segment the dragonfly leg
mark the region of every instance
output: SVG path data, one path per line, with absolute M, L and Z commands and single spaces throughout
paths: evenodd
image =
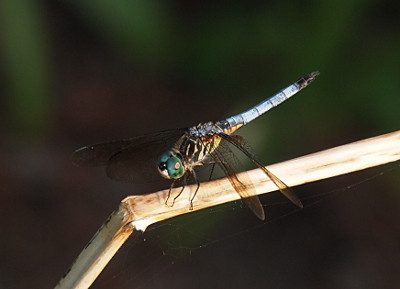
M 193 210 L 193 201 L 196 196 L 198 191 L 200 187 L 200 183 L 197 177 L 195 172 L 193 170 L 193 178 L 195 179 L 197 186 L 197 187 L 193 195 L 190 199 L 190 210 Z M 215 164 L 213 164 L 212 171 L 214 168 Z M 211 176 L 210 177 L 211 179 Z
M 172 183 L 168 192 L 167 199 L 166 197 L 165 204 L 166 206 L 170 206 L 168 204 L 168 201 L 171 195 L 171 192 L 175 184 L 176 180 L 174 179 Z M 174 197 L 172 205 L 169 207 L 172 207 L 174 205 L 175 199 Z M 184 188 L 184 185 L 182 189 L 182 190 L 179 194 L 179 196 L 182 192 Z
M 215 167 L 215 165 L 217 164 L 213 163 L 211 169 L 210 175 L 208 181 L 210 181 L 212 177 Z
M 195 197 L 196 196 L 200 186 L 200 182 L 197 177 L 195 172 L 193 170 L 191 175 L 192 175 L 197 185 L 197 187 L 193 195 L 190 199 L 190 204 L 189 209 L 192 210 L 193 210 L 193 201 Z M 186 182 L 187 184 L 188 175 L 190 174 L 185 174 L 181 191 L 173 198 L 173 201 L 170 207 L 174 207 L 173 206 L 177 198 L 179 198 L 183 192 L 184 190 Z M 173 184 L 172 184 L 166 203 L 167 205 L 168 198 L 169 200 L 171 189 L 172 191 Z
M 185 186 L 187 183 L 187 174 L 185 174 L 183 178 L 184 178 L 182 188 L 180 191 L 173 199 L 171 207 L 173 207 L 174 204 L 177 198 L 181 197 L 180 196 L 183 192 L 185 188 Z M 170 189 L 170 192 L 171 192 L 173 184 Z M 170 195 L 170 194 L 169 192 L 169 194 L 168 199 Z M 175 183 L 175 180 L 174 181 Z

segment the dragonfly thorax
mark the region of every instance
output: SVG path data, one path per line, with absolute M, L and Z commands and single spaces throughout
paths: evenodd
M 174 145 L 172 149 L 166 151 L 161 154 L 158 160 L 158 170 L 163 177 L 169 179 L 178 179 L 184 176 L 187 171 L 193 172 L 194 168 L 210 162 L 209 156 L 218 146 L 221 140 L 221 138 L 214 132 L 217 130 L 212 130 L 211 125 L 204 125 L 202 132 L 195 130 L 199 126 L 188 129 L 185 135 L 181 137 L 179 141 Z M 192 132 L 197 131 L 196 135 Z
M 189 128 L 187 133 L 190 138 L 195 139 L 209 136 L 220 133 L 224 133 L 220 126 L 217 123 L 210 121 L 209 122 L 201 123 L 196 126 Z

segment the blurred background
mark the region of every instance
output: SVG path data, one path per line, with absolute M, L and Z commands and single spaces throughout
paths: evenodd
M 318 70 L 322 73 L 315 82 L 299 94 L 241 130 L 240 134 L 247 138 L 266 165 L 400 129 L 400 20 L 400 2 L 386 0 L 280 1 L 232 1 L 228 2 L 59 0 L 16 0 L 0 2 L 0 288 L 53 288 L 96 231 L 124 197 L 133 193 L 149 193 L 159 189 L 156 184 L 121 184 L 107 180 L 103 168 L 79 168 L 70 163 L 70 155 L 77 148 L 94 143 L 131 137 L 172 128 L 188 127 L 204 121 L 222 119 L 245 110 L 312 71 Z M 155 226 L 131 239 L 105 270 L 92 288 L 370 288 L 398 288 L 400 281 L 400 183 L 398 163 L 293 188 L 305 204 L 317 203 L 298 212 L 277 193 L 260 197 L 267 213 L 267 221 L 261 222 L 240 201 L 209 210 L 188 214 Z M 350 189 L 334 191 L 364 181 Z M 386 171 L 379 178 L 369 178 Z

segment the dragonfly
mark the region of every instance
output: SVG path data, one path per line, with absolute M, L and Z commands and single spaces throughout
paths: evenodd
M 302 209 L 302 202 L 289 187 L 269 170 L 263 166 L 248 142 L 242 137 L 233 133 L 272 108 L 280 104 L 306 87 L 318 76 L 320 72 L 316 71 L 303 77 L 255 106 L 240 114 L 215 122 L 209 121 L 188 128 L 174 129 L 121 140 L 106 142 L 83 147 L 74 152 L 71 159 L 74 164 L 85 167 L 100 166 L 106 166 L 106 174 L 112 180 L 131 183 L 142 183 L 164 179 L 172 180 L 166 205 L 172 189 L 179 180 L 183 185 L 181 191 L 174 199 L 180 196 L 189 180 L 192 179 L 197 184 L 197 188 L 190 199 L 190 209 L 193 209 L 193 201 L 200 186 L 200 182 L 196 172 L 208 165 L 212 166 L 212 173 L 215 165 L 219 166 L 228 178 L 235 190 L 248 206 L 261 220 L 265 219 L 264 209 L 253 187 L 249 185 L 245 176 L 238 177 L 239 160 L 230 147 L 235 147 L 252 161 L 273 182 L 283 195 L 296 205 Z

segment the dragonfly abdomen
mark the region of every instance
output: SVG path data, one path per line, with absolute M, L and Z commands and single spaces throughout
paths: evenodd
M 223 121 L 218 122 L 224 125 L 224 133 L 229 134 L 235 131 L 263 114 L 268 111 L 272 108 L 277 106 L 297 93 L 304 88 L 309 84 L 319 75 L 319 71 L 317 71 L 305 76 L 294 83 L 288 86 L 280 91 L 274 95 L 270 97 L 253 107 L 244 112 L 234 116 L 230 117 Z

